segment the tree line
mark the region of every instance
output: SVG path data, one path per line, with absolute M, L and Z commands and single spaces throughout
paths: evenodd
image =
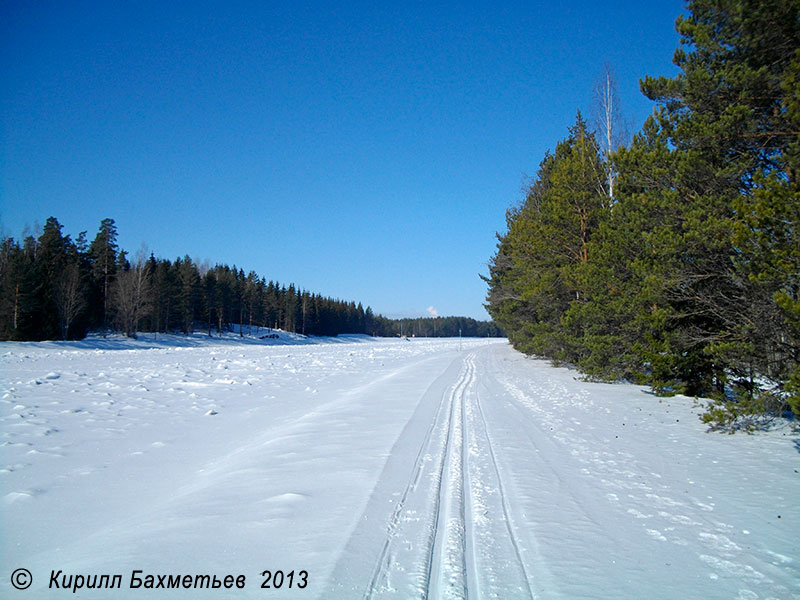
M 504 337 L 505 335 L 501 328 L 491 321 L 479 321 L 475 319 L 466 317 L 439 317 L 413 318 L 407 318 L 392 320 L 392 335 L 400 335 L 408 337 Z
M 578 366 L 590 378 L 612 380 L 621 378 L 649 384 L 661 394 L 681 393 L 715 399 L 703 419 L 715 427 L 749 427 L 790 408 L 800 416 L 800 64 L 800 4 L 795 0 L 694 0 L 687 3 L 688 15 L 675 21 L 682 42 L 673 58 L 680 71 L 676 77 L 644 77 L 640 89 L 658 105 L 629 145 L 611 146 L 613 119 L 605 118 L 594 132 L 579 113 L 566 138 L 544 156 L 521 204 L 507 211 L 507 228 L 489 265 L 487 309 L 518 350 Z M 610 84 L 601 97 L 612 99 Z
M 21 243 L 8 236 L 0 246 L 0 340 L 82 339 L 90 331 L 118 331 L 135 338 L 139 332 L 181 332 L 187 335 L 201 329 L 210 336 L 233 330 L 242 335 L 269 335 L 264 329 L 276 329 L 308 335 L 333 336 L 346 333 L 379 336 L 395 336 L 405 332 L 422 336 L 457 336 L 460 328 L 464 335 L 501 335 L 495 326 L 472 319 L 453 317 L 409 321 L 387 319 L 359 303 L 330 298 L 265 279 L 253 271 L 246 272 L 233 266 L 201 264 L 187 256 L 170 261 L 140 252 L 134 259 L 117 246 L 117 229 L 113 219 L 104 219 L 90 244 L 84 231 L 74 240 L 62 233 L 63 227 L 55 217 L 49 217 L 38 237 L 26 235 Z

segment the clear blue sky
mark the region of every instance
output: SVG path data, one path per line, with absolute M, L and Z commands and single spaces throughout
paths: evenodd
M 116 219 L 120 246 L 133 254 L 143 243 L 159 257 L 188 256 L 233 265 L 325 295 L 359 301 L 388 316 L 419 316 L 432 306 L 441 314 L 488 318 L 483 308 L 485 285 L 479 278 L 496 247 L 495 232 L 505 229 L 505 209 L 521 200 L 524 176 L 534 174 L 544 153 L 565 137 L 578 109 L 591 114 L 592 89 L 606 62 L 615 70 L 624 112 L 636 132 L 654 107 L 637 89 L 643 75 L 673 75 L 672 55 L 679 42 L 673 23 L 684 7 L 678 0 L 606 2 L 278 2 L 108 2 L 0 0 L 0 226 L 4 234 L 19 238 L 24 229 L 55 215 L 73 237 L 85 229 L 91 241 L 104 217 Z

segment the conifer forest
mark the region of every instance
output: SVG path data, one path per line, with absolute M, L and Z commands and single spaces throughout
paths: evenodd
M 464 317 L 444 317 L 394 320 L 375 314 L 360 303 L 330 298 L 265 279 L 254 272 L 218 264 L 212 267 L 186 256 L 171 261 L 141 254 L 132 260 L 117 245 L 117 228 L 113 219 L 104 219 L 90 244 L 84 231 L 74 240 L 62 233 L 62 226 L 55 217 L 49 217 L 38 236 L 26 235 L 21 244 L 12 238 L 4 239 L 0 248 L 0 340 L 82 339 L 90 330 L 102 332 L 117 331 L 134 338 L 140 332 L 180 332 L 187 334 L 202 330 L 213 336 L 235 328 L 241 335 L 269 335 L 268 329 L 277 329 L 306 335 L 333 336 L 346 333 L 385 336 L 401 335 L 435 337 L 469 336 L 496 337 L 503 334 L 494 324 Z
M 792 410 L 800 416 L 800 17 L 798 0 L 695 0 L 687 3 L 687 13 L 675 22 L 681 41 L 672 61 L 680 70 L 674 78 L 645 76 L 640 82 L 642 92 L 656 104 L 652 114 L 627 144 L 619 144 L 612 79 L 600 86 L 597 126 L 592 128 L 580 113 L 564 139 L 543 157 L 523 202 L 507 211 L 507 227 L 491 260 L 487 309 L 518 350 L 579 367 L 588 377 L 605 380 L 627 379 L 648 384 L 660 394 L 683 393 L 717 400 L 703 419 L 717 427 L 749 427 Z

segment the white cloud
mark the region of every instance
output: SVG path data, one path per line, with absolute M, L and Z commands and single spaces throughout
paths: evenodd
M 431 306 L 430 306 L 425 310 L 433 317 L 437 317 L 440 315 L 439 314 L 435 307 Z

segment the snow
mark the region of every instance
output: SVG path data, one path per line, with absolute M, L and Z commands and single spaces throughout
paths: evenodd
M 698 418 L 699 403 L 687 397 L 659 399 L 640 386 L 584 383 L 575 372 L 522 356 L 501 340 L 378 340 L 360 336 L 319 340 L 281 333 L 278 339 L 251 337 L 166 336 L 0 345 L 2 384 L 0 410 L 0 502 L 2 521 L 0 597 L 59 598 L 65 590 L 48 590 L 49 574 L 122 574 L 123 585 L 112 597 L 353 598 L 800 598 L 800 438 L 789 426 L 753 435 L 708 434 Z M 149 574 L 246 575 L 245 590 L 130 590 L 128 584 L 134 568 Z M 262 590 L 263 571 L 308 572 L 308 586 Z M 16 568 L 28 568 L 34 581 L 28 593 L 12 590 L 8 576 Z M 84 588 L 71 596 L 96 598 L 108 593 Z

